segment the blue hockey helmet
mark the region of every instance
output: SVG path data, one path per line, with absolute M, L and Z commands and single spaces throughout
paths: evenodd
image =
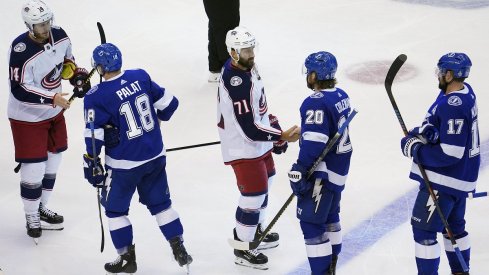
M 110 43 L 106 43 L 98 46 L 94 49 L 92 56 L 92 67 L 98 69 L 99 65 L 102 72 L 99 71 L 100 74 L 104 74 L 106 72 L 110 72 L 120 70 L 122 66 L 122 55 L 119 49 L 114 45 Z
M 437 65 L 438 69 L 441 74 L 445 75 L 448 70 L 453 71 L 454 78 L 465 78 L 469 76 L 470 70 L 472 64 L 470 58 L 466 54 L 462 53 L 456 53 L 452 52 L 442 56 L 439 60 Z
M 310 54 L 306 59 L 304 65 L 305 69 L 304 73 L 308 75 L 313 72 L 316 72 L 318 80 L 330 80 L 335 79 L 335 74 L 337 70 L 337 63 L 336 59 L 334 55 L 328 52 L 322 51 Z

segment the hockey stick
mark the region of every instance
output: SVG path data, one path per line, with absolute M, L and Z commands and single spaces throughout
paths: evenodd
M 100 191 L 100 187 L 97 187 L 97 200 L 98 204 L 99 218 L 101 229 L 101 246 L 100 250 L 102 254 L 104 247 L 105 240 L 104 235 L 104 230 L 102 218 L 101 204 Z M 103 27 L 100 22 L 97 22 L 97 26 L 99 33 L 101 44 L 105 44 L 106 42 L 106 38 L 105 33 Z M 95 143 L 93 125 L 93 121 L 91 126 L 92 136 L 92 140 L 93 152 L 95 156 Z M 102 81 L 102 76 L 100 76 L 100 84 Z M 96 68 L 93 68 L 92 71 L 95 72 Z
M 292 201 L 295 195 L 291 194 L 284 204 L 280 209 L 272 220 L 266 228 L 262 233 L 257 240 L 253 240 L 252 242 L 245 242 L 237 240 L 232 239 L 228 239 L 228 243 L 235 249 L 240 250 L 251 250 L 256 249 L 259 245 L 261 243 L 288 206 Z M 328 143 L 326 147 L 310 169 L 308 170 L 306 178 L 309 179 L 314 172 L 317 167 L 327 154 L 331 150 L 338 140 L 342 135 L 345 130 L 358 111 L 354 108 L 346 120 L 340 127 L 333 137 Z
M 166 152 L 176 151 L 180 150 L 189 149 L 193 148 L 206 146 L 219 144 L 222 142 L 218 141 L 214 141 L 216 142 L 212 142 L 199 144 L 192 145 L 179 147 L 167 149 Z
M 456 242 L 455 238 L 451 229 L 439 205 L 437 197 L 432 188 L 425 170 L 424 169 L 421 164 L 418 163 L 418 168 L 420 171 L 425 184 L 430 196 L 433 201 L 438 214 L 444 226 L 455 252 L 464 272 L 468 272 L 469 270 L 465 261 Z M 408 131 L 392 93 L 392 86 L 394 79 L 396 75 L 403 65 L 407 59 L 407 56 L 401 53 L 394 61 L 388 71 L 385 81 L 385 88 L 403 132 L 405 136 L 408 135 Z

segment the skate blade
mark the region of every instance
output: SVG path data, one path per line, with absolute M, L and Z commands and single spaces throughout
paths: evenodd
M 279 245 L 279 241 L 275 241 L 277 242 L 272 242 L 266 243 L 262 242 L 257 248 L 257 250 L 265 250 L 277 247 Z
M 55 230 L 57 231 L 65 229 L 63 223 L 56 224 L 52 224 L 42 221 L 41 222 L 41 229 L 44 230 Z
M 235 264 L 239 265 L 256 269 L 263 270 L 268 270 L 268 265 L 266 264 L 254 264 L 250 263 L 242 258 L 236 257 L 235 262 Z
M 39 240 L 39 238 L 32 238 L 34 242 L 36 245 L 37 247 Z
M 123 272 L 119 273 L 114 273 L 106 271 L 106 274 L 109 275 L 125 274 L 136 274 L 134 273 L 127 273 Z
M 189 275 L 190 273 L 190 265 L 188 264 L 185 265 L 186 270 L 186 274 Z

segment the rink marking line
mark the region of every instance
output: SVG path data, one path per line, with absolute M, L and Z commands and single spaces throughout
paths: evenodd
M 411 208 L 414 203 L 419 188 L 417 186 L 373 214 L 370 219 L 363 221 L 343 236 L 342 248 L 338 265 L 337 270 L 361 254 L 382 238 L 409 220 L 411 216 Z M 489 140 L 481 143 L 481 163 L 480 172 L 489 166 Z M 287 275 L 310 274 L 310 269 L 309 264 L 307 261 L 288 273 Z M 362 239 L 362 241 L 356 242 L 357 239 Z M 391 218 L 385 220 L 386 216 Z M 481 191 L 489 191 L 487 190 L 478 190 Z

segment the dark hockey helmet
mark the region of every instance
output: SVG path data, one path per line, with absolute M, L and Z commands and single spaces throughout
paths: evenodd
M 337 63 L 336 59 L 334 55 L 328 52 L 322 51 L 310 54 L 305 60 L 303 72 L 308 75 L 313 72 L 316 72 L 318 80 L 330 80 L 335 79 L 335 74 L 337 70 Z
M 117 71 L 121 69 L 122 65 L 122 55 L 120 51 L 116 46 L 111 43 L 106 43 L 96 47 L 93 52 L 92 57 L 92 67 L 98 70 L 98 72 L 102 75 L 107 72 Z
M 466 54 L 462 53 L 456 53 L 452 52 L 442 56 L 439 60 L 437 65 L 439 73 L 445 75 L 448 70 L 453 71 L 454 77 L 457 78 L 465 78 L 469 76 L 470 70 L 472 64 L 470 58 Z

